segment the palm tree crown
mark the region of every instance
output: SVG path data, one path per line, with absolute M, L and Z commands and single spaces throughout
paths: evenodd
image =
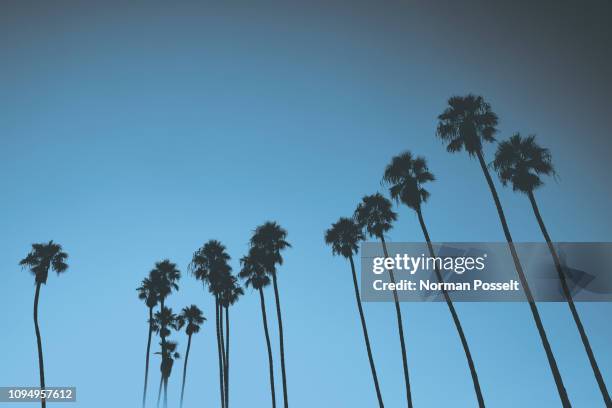
M 153 330 L 157 333 L 163 338 L 170 336 L 170 329 L 179 330 L 182 326 L 182 322 L 178 319 L 177 315 L 173 313 L 172 308 L 164 307 L 163 309 L 156 312 L 154 318 Z
M 180 326 L 184 326 L 186 323 L 186 334 L 189 336 L 199 332 L 201 326 L 206 319 L 203 315 L 203 313 L 197 306 L 192 304 L 188 307 L 183 308 L 180 314 L 177 318 Z
M 239 274 L 240 278 L 245 279 L 245 283 L 248 288 L 250 286 L 257 290 L 261 289 L 269 285 L 271 282 L 270 278 L 267 274 L 261 258 L 263 253 L 259 248 L 251 247 L 249 251 L 248 255 L 244 256 L 240 261 L 242 268 Z
M 407 151 L 397 156 L 393 157 L 391 163 L 386 167 L 383 178 L 383 183 L 389 185 L 391 197 L 397 202 L 401 202 L 415 210 L 419 210 L 423 202 L 426 202 L 430 194 L 422 185 L 427 182 L 436 180 L 434 176 L 429 170 L 425 158 L 419 156 L 415 158 L 411 152 Z
M 150 276 L 142 280 L 141 285 L 136 289 L 138 293 L 138 298 L 144 301 L 148 308 L 152 308 L 156 306 L 158 302 L 158 296 L 156 282 L 155 284 L 154 279 L 150 274 Z
M 32 248 L 26 257 L 19 262 L 19 265 L 23 267 L 28 267 L 30 271 L 34 274 L 36 283 L 40 283 L 45 284 L 47 280 L 49 269 L 53 270 L 58 274 L 65 272 L 68 268 L 66 261 L 68 257 L 68 254 L 62 251 L 62 246 L 55 243 L 52 240 L 45 244 L 40 243 L 32 244 Z
M 482 143 L 495 141 L 494 135 L 497 131 L 498 118 L 496 114 L 491 110 L 491 106 L 480 96 L 469 94 L 463 97 L 459 96 L 452 96 L 448 101 L 448 107 L 438 116 L 439 122 L 437 129 L 437 136 L 447 143 L 447 151 L 451 153 L 458 152 L 464 149 L 468 152 L 470 156 L 473 156 L 482 149 Z
M 208 286 L 210 292 L 214 294 L 219 294 L 223 288 L 223 281 L 226 277 L 231 272 L 231 268 L 229 264 L 230 256 L 227 254 L 225 246 L 216 240 L 210 240 L 194 253 L 190 266 L 191 271 L 194 276 Z
M 325 234 L 325 240 L 326 244 L 331 245 L 333 253 L 336 255 L 340 255 L 346 258 L 352 257 L 358 250 L 358 242 L 364 239 L 362 229 L 353 219 L 342 217 L 327 230 Z
M 156 263 L 154 268 L 150 273 L 149 277 L 154 285 L 157 289 L 157 294 L 160 300 L 162 301 L 174 291 L 178 290 L 178 285 L 177 283 L 180 278 L 180 272 L 175 264 L 166 259 Z
M 268 273 L 274 274 L 276 271 L 276 265 L 282 265 L 283 259 L 281 251 L 292 246 L 286 239 L 287 237 L 287 231 L 281 227 L 277 222 L 269 221 L 257 227 L 250 241 L 252 247 L 261 249 L 260 258 Z
M 220 300 L 223 307 L 227 307 L 231 306 L 237 302 L 238 298 L 244 294 L 243 290 L 240 286 L 236 277 L 232 275 L 228 275 L 226 279 L 224 279 Z
M 392 203 L 386 198 L 379 193 L 362 197 L 362 201 L 358 206 L 354 214 L 354 218 L 360 227 L 365 228 L 370 236 L 380 237 L 392 228 L 392 222 L 397 219 L 397 215 L 392 209 Z
M 539 146 L 535 141 L 535 135 L 531 135 L 527 137 L 522 137 L 519 133 L 515 133 L 509 140 L 501 142 L 498 146 L 493 163 L 493 167 L 497 172 L 503 185 L 512 184 L 514 191 L 519 191 L 525 193 L 531 192 L 543 185 L 540 175 L 555 175 L 555 171 L 552 164 L 550 150 Z

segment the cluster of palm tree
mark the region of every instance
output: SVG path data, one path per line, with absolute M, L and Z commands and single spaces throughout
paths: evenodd
M 497 191 L 489 171 L 490 166 L 496 171 L 503 185 L 511 184 L 514 190 L 526 194 L 530 201 L 537 221 L 547 243 L 557 271 L 564 294 L 583 343 L 597 383 L 607 407 L 612 407 L 609 394 L 567 284 L 565 275 L 554 246 L 543 221 L 533 192 L 544 184 L 540 176 L 555 175 L 549 150 L 541 147 L 536 143 L 535 136 L 522 137 L 518 132 L 508 140 L 499 143 L 493 162 L 489 165 L 484 161 L 483 144 L 494 142 L 497 131 L 498 117 L 482 97 L 469 94 L 463 97 L 455 96 L 448 99 L 448 106 L 438 117 L 437 136 L 446 143 L 447 152 L 453 153 L 465 150 L 469 156 L 477 158 L 493 197 L 518 277 L 522 285 L 554 378 L 563 408 L 571 406 L 565 387 L 525 274 L 515 248 Z M 350 262 L 357 303 L 375 390 L 381 408 L 383 403 L 359 293 L 353 257 L 357 254 L 359 242 L 365 238 L 365 233 L 380 240 L 384 255 L 388 256 L 384 235 L 391 228 L 398 215 L 392 210 L 392 202 L 379 193 L 363 197 L 352 218 L 340 218 L 325 234 L 325 240 L 332 248 L 333 253 L 347 258 Z M 423 205 L 430 196 L 423 184 L 436 180 L 429 170 L 425 159 L 407 151 L 393 158 L 383 173 L 382 184 L 388 186 L 391 199 L 405 205 L 416 213 L 430 256 L 436 257 L 423 215 Z M 442 294 L 450 312 L 467 360 L 479 407 L 485 406 L 477 373 L 468 342 L 450 295 L 442 288 Z M 396 291 L 393 293 L 399 333 L 408 407 L 412 407 L 412 402 L 401 311 Z M 436 267 L 434 276 L 442 283 L 442 275 Z M 390 282 L 396 282 L 392 269 L 389 273 Z

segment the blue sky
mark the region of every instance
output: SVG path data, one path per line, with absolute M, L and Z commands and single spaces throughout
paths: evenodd
M 324 246 L 323 231 L 339 217 L 351 214 L 362 195 L 380 191 L 382 170 L 392 156 L 406 149 L 425 156 L 436 177 L 424 215 L 434 241 L 500 241 L 504 238 L 479 165 L 464 154 L 449 155 L 434 135 L 436 119 L 450 95 L 472 92 L 484 95 L 500 116 L 500 139 L 514 132 L 537 133 L 540 144 L 550 147 L 560 178 L 536 193 L 552 238 L 559 241 L 610 241 L 609 117 L 606 45 L 611 42 L 596 1 L 575 14 L 566 4 L 547 14 L 544 2 L 523 14 L 509 3 L 491 7 L 474 1 L 461 8 L 445 4 L 281 4 L 267 1 L 256 7 L 189 2 L 170 5 L 90 5 L 2 3 L 0 45 L 3 55 L 0 79 L 0 224 L 1 254 L 0 312 L 5 326 L 1 342 L 0 385 L 37 385 L 36 341 L 32 324 L 33 278 L 16 265 L 33 243 L 54 239 L 70 254 L 70 270 L 59 278 L 52 276 L 42 291 L 40 309 L 48 385 L 77 386 L 80 407 L 135 406 L 141 398 L 147 329 L 145 309 L 134 289 L 157 261 L 168 257 L 182 269 L 181 291 L 167 301 L 175 310 L 195 302 L 210 320 L 193 340 L 185 401 L 186 407 L 218 403 L 212 299 L 186 270 L 192 253 L 208 239 L 219 239 L 227 246 L 235 271 L 255 226 L 274 219 L 288 230 L 291 244 L 279 276 L 285 331 L 290 400 L 293 407 L 372 407 L 376 403 L 353 296 L 349 265 Z M 472 348 L 486 401 L 497 408 L 558 406 L 558 396 L 526 304 L 458 304 L 458 310 Z M 474 406 L 475 400 L 465 360 L 445 304 L 404 304 L 403 309 L 415 403 L 417 407 Z M 233 406 L 268 406 L 269 400 L 265 345 L 257 296 L 249 290 L 232 311 L 231 385 Z M 600 407 L 602 401 L 566 305 L 541 304 L 542 314 L 571 399 L 576 407 Z M 403 405 L 403 380 L 392 304 L 364 305 L 385 402 L 390 407 Z M 610 304 L 579 304 L 579 309 L 605 378 L 612 376 Z M 499 188 L 514 238 L 518 241 L 542 240 L 526 198 Z M 387 238 L 391 241 L 420 241 L 421 235 L 415 215 L 400 207 L 398 222 Z M 170 404 L 177 406 L 181 371 L 176 369 L 170 381 Z M 266 293 L 272 330 L 276 337 L 272 292 Z M 158 381 L 158 360 L 153 356 L 151 401 Z M 550 17 L 535 27 L 531 18 L 540 12 Z M 185 335 L 173 335 L 184 354 Z M 485 153 L 492 159 L 493 145 Z

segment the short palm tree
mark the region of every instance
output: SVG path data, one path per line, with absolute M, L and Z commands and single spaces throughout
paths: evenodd
M 354 218 L 358 225 L 366 230 L 369 235 L 377 238 L 381 241 L 385 257 L 389 257 L 384 236 L 384 234 L 392 228 L 392 223 L 397 219 L 397 215 L 392 209 L 392 203 L 379 193 L 362 197 L 362 201 L 358 206 L 354 214 Z M 413 405 L 410 384 L 405 341 L 404 337 L 403 322 L 397 291 L 393 289 L 393 297 L 395 306 L 398 330 L 400 341 L 404 377 L 407 402 L 407 407 L 412 408 Z M 395 284 L 395 279 L 393 271 L 389 269 L 390 281 Z
M 40 388 L 45 390 L 45 378 L 42 343 L 38 320 L 38 310 L 39 298 L 41 286 L 47 282 L 49 270 L 55 271 L 58 275 L 66 271 L 68 268 L 66 261 L 68 257 L 67 253 L 63 251 L 61 245 L 50 241 L 47 243 L 40 243 L 32 244 L 32 250 L 18 264 L 23 268 L 28 268 L 34 275 L 36 287 L 35 291 L 33 316 L 37 343 L 39 366 Z M 46 401 L 41 398 L 41 407 L 46 408 Z
M 431 257 L 436 257 L 422 212 L 422 206 L 427 200 L 430 194 L 422 185 L 428 182 L 434 181 L 435 177 L 429 170 L 426 161 L 423 157 L 413 157 L 412 153 L 408 151 L 392 158 L 391 164 L 386 167 L 383 178 L 383 183 L 389 186 L 391 197 L 398 203 L 402 203 L 416 212 Z M 479 406 L 483 408 L 485 405 L 476 370 L 464 331 L 452 301 L 447 291 L 443 288 L 442 293 L 450 312 L 461 341 L 468 363 Z M 436 265 L 435 274 L 438 282 L 443 283 L 443 278 Z
M 191 346 L 192 335 L 198 333 L 200 329 L 200 327 L 206 319 L 203 315 L 202 311 L 195 305 L 192 304 L 191 306 L 183 308 L 179 316 L 178 315 L 179 326 L 185 326 L 185 331 L 188 337 L 188 341 L 185 356 L 182 381 L 180 402 L 180 406 L 183 407 L 183 402 L 186 379 L 187 367 L 188 359 Z
M 148 326 L 148 337 L 146 351 L 146 358 L 145 371 L 144 386 L 142 402 L 142 407 L 144 408 L 146 404 L 146 399 L 148 379 L 150 349 L 154 322 L 153 311 L 155 306 L 157 306 L 158 302 L 157 288 L 151 276 L 150 276 L 142 280 L 141 285 L 137 288 L 138 294 L 138 298 L 144 301 L 149 311 Z
M 528 197 L 538 224 L 547 243 L 560 280 L 563 292 L 580 335 L 595 377 L 607 407 L 612 407 L 612 403 L 604 380 L 596 360 L 587 335 L 571 295 L 561 263 L 541 215 L 533 192 L 544 184 L 539 176 L 546 176 L 555 175 L 549 150 L 538 145 L 535 140 L 535 135 L 524 137 L 517 133 L 508 140 L 501 142 L 498 146 L 493 163 L 493 167 L 497 172 L 501 181 L 504 186 L 512 184 L 513 190 L 524 194 Z
M 336 223 L 332 224 L 331 228 L 326 231 L 325 236 L 325 242 L 332 247 L 333 254 L 342 256 L 349 260 L 351 268 L 355 295 L 368 357 L 377 397 L 380 408 L 384 407 L 373 357 L 367 328 L 362 306 L 361 302 L 353 256 L 357 254 L 358 250 L 358 242 L 364 239 L 362 229 L 352 219 L 346 218 L 340 218 Z
M 447 152 L 454 153 L 465 150 L 471 158 L 476 155 L 493 198 L 508 246 L 511 253 L 517 274 L 524 291 L 546 354 L 563 407 L 571 407 L 567 393 L 538 310 L 516 251 L 498 194 L 485 161 L 483 153 L 483 143 L 495 141 L 494 135 L 497 131 L 498 118 L 489 105 L 482 97 L 469 94 L 463 97 L 457 96 L 451 97 L 448 101 L 448 107 L 438 117 L 437 136 L 447 144 Z
M 230 340 L 230 324 L 229 311 L 231 306 L 233 306 L 244 293 L 243 289 L 240 286 L 236 277 L 230 274 L 225 280 L 220 299 L 221 306 L 225 312 L 225 346 L 224 353 L 225 357 L 224 374 L 224 380 L 225 388 L 224 392 L 225 400 L 225 407 L 229 408 L 229 368 L 230 360 L 229 362 Z
M 272 277 L 272 282 L 274 291 L 279 332 L 281 370 L 284 402 L 284 407 L 288 408 L 288 401 L 287 380 L 285 363 L 284 340 L 284 336 L 278 286 L 277 267 L 283 264 L 283 258 L 280 252 L 292 246 L 287 241 L 287 231 L 275 222 L 269 221 L 257 227 L 251 239 L 251 246 L 259 248 L 263 251 L 262 258 L 266 272 Z
M 227 254 L 225 246 L 220 242 L 216 240 L 211 240 L 206 243 L 194 253 L 189 267 L 194 277 L 202 282 L 208 289 L 215 299 L 215 314 L 219 369 L 220 399 L 222 408 L 225 408 L 224 383 L 224 365 L 225 356 L 222 337 L 222 330 L 221 317 L 222 310 L 220 299 L 224 281 L 231 271 L 229 264 L 230 256 Z
M 156 353 L 162 356 L 160 370 L 162 374 L 161 378 L 160 389 L 161 391 L 161 384 L 163 384 L 164 396 L 164 407 L 167 408 L 167 391 L 168 381 L 172 367 L 173 360 L 171 358 L 174 352 L 178 358 L 178 353 L 175 353 L 176 346 L 177 346 L 176 342 L 169 342 L 165 340 L 171 333 L 171 330 L 179 330 L 181 326 L 181 322 L 176 314 L 174 314 L 171 308 L 164 307 L 154 314 L 154 320 L 153 329 L 161 336 L 159 337 L 165 341 L 161 342 L 160 341 L 161 351 Z M 158 393 L 158 406 L 160 399 L 160 393 Z
M 271 284 L 271 279 L 266 273 L 263 263 L 263 251 L 257 248 L 251 247 L 249 253 L 240 260 L 242 268 L 239 275 L 241 279 L 245 279 L 245 286 L 251 287 L 259 292 L 261 310 L 265 337 L 268 355 L 270 388 L 271 394 L 272 408 L 276 408 L 276 402 L 274 380 L 274 371 L 273 358 L 269 332 L 268 328 L 264 294 L 263 289 Z

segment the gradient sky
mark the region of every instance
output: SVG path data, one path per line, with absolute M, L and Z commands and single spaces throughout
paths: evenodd
M 536 193 L 552 238 L 559 241 L 612 241 L 609 122 L 612 112 L 610 2 L 464 1 L 404 2 L 132 2 L 45 2 L 3 1 L 0 7 L 0 242 L 0 314 L 4 327 L 0 344 L 0 386 L 38 384 L 36 345 L 32 320 L 34 279 L 17 265 L 32 243 L 56 239 L 70 255 L 70 270 L 59 278 L 53 274 L 41 293 L 40 314 L 48 385 L 78 387 L 79 403 L 53 406 L 134 407 L 141 399 L 147 328 L 145 306 L 137 299 L 135 289 L 157 260 L 169 258 L 183 270 L 180 292 L 167 300 L 174 310 L 195 302 L 213 319 L 212 299 L 185 270 L 194 250 L 213 237 L 226 244 L 236 270 L 254 227 L 271 218 L 288 229 L 291 248 L 279 276 L 285 331 L 291 407 L 373 407 L 376 402 L 356 310 L 348 264 L 324 246 L 323 231 L 340 216 L 350 215 L 361 196 L 380 190 L 381 171 L 392 156 L 406 149 L 425 156 L 438 180 L 430 186 L 431 198 L 424 212 L 434 241 L 500 241 L 504 238 L 479 165 L 464 154 L 449 155 L 434 135 L 436 120 L 449 96 L 471 92 L 484 95 L 500 117 L 500 139 L 518 131 L 537 134 L 540 143 L 550 148 L 560 177 Z M 491 407 L 548 407 L 560 404 L 527 304 L 457 304 L 473 352 L 486 400 Z M 473 407 L 475 400 L 467 365 L 445 304 L 404 304 L 403 308 L 415 407 Z M 257 296 L 249 290 L 232 312 L 231 384 L 233 407 L 269 407 L 267 359 Z M 574 407 L 604 406 L 566 305 L 542 303 L 541 312 Z M 364 305 L 386 406 L 401 407 L 404 399 L 401 362 L 392 304 Z M 185 407 L 218 405 L 217 361 L 214 328 L 209 322 L 192 342 Z M 579 304 L 579 309 L 604 376 L 612 388 L 611 304 Z M 542 240 L 527 199 L 504 188 L 500 194 L 516 241 Z M 399 220 L 387 239 L 391 241 L 418 241 L 422 239 L 415 215 L 401 207 Z M 170 381 L 170 406 L 178 406 L 181 359 Z M 150 402 L 156 391 L 159 359 L 152 357 Z M 173 335 L 184 354 L 185 335 Z M 494 147 L 488 146 L 485 153 L 490 161 Z M 274 310 L 269 307 L 276 340 Z

